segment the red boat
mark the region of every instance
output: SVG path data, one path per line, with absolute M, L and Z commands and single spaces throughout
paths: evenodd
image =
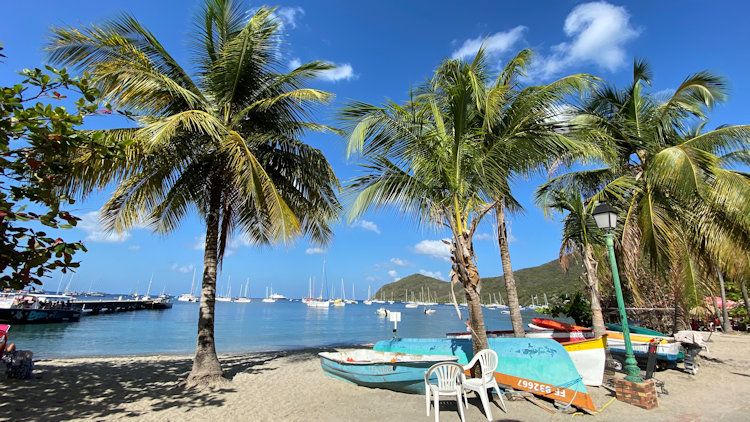
M 557 321 L 551 319 L 543 318 L 535 318 L 532 320 L 532 324 L 542 328 L 551 329 L 558 331 L 578 332 L 585 333 L 593 332 L 590 328 L 574 325 Z

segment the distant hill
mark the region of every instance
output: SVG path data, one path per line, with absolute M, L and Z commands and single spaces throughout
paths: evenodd
M 558 262 L 555 260 L 538 266 L 514 271 L 519 299 L 522 305 L 530 304 L 532 296 L 537 295 L 541 301 L 544 293 L 550 298 L 555 295 L 571 294 L 584 287 L 580 277 L 584 269 L 579 265 L 571 266 L 567 274 L 563 273 Z M 411 299 L 413 291 L 415 299 L 419 300 L 420 292 L 424 292 L 425 300 L 429 289 L 430 295 L 439 302 L 451 302 L 450 289 L 450 283 L 420 274 L 412 274 L 397 281 L 384 285 L 376 292 L 375 297 L 403 301 L 407 290 Z M 482 278 L 482 302 L 487 303 L 490 295 L 502 295 L 503 302 L 507 304 L 507 295 L 503 276 Z M 461 285 L 455 285 L 454 289 L 458 303 L 463 302 L 464 298 Z

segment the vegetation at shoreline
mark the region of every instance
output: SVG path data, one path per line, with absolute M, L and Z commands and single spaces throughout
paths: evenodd
M 519 302 L 524 305 L 531 304 L 531 297 L 536 296 L 543 302 L 543 294 L 547 294 L 549 300 L 554 296 L 562 297 L 566 295 L 572 295 L 583 287 L 580 278 L 584 269 L 579 265 L 573 265 L 567 273 L 563 272 L 556 260 L 538 266 L 515 270 L 514 275 L 517 280 Z M 413 292 L 415 299 L 419 300 L 420 292 L 424 292 L 425 300 L 429 288 L 432 298 L 436 298 L 438 302 L 452 302 L 449 282 L 416 273 L 384 285 L 374 294 L 373 298 L 390 300 L 403 301 L 407 290 L 411 301 Z M 507 294 L 503 276 L 492 277 L 482 278 L 482 290 L 480 295 L 483 304 L 491 303 L 490 294 L 495 299 L 500 295 L 507 306 Z M 462 299 L 457 293 L 457 301 L 462 303 Z

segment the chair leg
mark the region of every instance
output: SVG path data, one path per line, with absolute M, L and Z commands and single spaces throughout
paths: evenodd
M 465 422 L 465 419 L 463 407 L 461 401 L 461 392 L 457 390 L 456 402 L 458 409 L 461 421 Z
M 503 399 L 503 393 L 502 391 L 496 383 L 493 387 L 498 396 L 501 406 L 502 410 L 506 413 L 507 413 L 507 409 Z
M 490 422 L 492 420 L 492 416 L 491 411 L 489 405 L 489 400 L 487 392 L 487 390 L 483 388 L 479 390 L 479 393 L 482 404 L 485 414 L 485 415 Z
M 435 422 L 439 422 L 439 394 L 436 394 L 434 398 L 434 406 Z
M 432 392 L 426 392 L 425 398 L 426 402 L 426 415 L 429 416 L 430 414 L 430 404 Z

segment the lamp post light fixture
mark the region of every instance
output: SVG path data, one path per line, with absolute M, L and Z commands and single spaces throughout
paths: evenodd
M 625 380 L 635 382 L 643 382 L 634 356 L 626 314 L 614 249 L 613 235 L 612 231 L 616 228 L 617 218 L 617 213 L 605 202 L 600 202 L 593 210 L 592 214 L 599 228 L 605 231 L 606 244 L 608 249 L 616 296 L 626 350 L 625 369 L 627 374 Z

